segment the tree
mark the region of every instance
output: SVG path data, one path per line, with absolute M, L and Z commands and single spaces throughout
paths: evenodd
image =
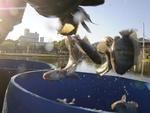
M 10 52 L 14 52 L 16 49 L 16 42 L 12 40 L 8 39 L 9 40 L 5 40 L 0 46 L 1 51 Z

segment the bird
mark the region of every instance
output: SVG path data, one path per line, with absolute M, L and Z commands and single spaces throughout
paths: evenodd
M 78 64 L 84 59 L 86 55 L 91 59 L 94 63 L 102 65 L 102 57 L 98 52 L 90 43 L 87 37 L 84 37 L 82 40 L 79 35 L 74 35 L 76 36 L 70 36 L 69 38 L 65 38 L 65 43 L 69 52 L 69 57 L 67 65 L 63 68 L 61 69 L 51 70 L 47 72 L 44 73 L 43 78 L 45 80 L 61 80 L 65 78 L 78 78 L 78 76 L 75 72 L 76 69 Z M 110 70 L 110 56 L 107 56 L 107 51 L 109 50 L 106 50 L 105 54 L 106 54 L 108 63 L 104 68 L 100 67 L 101 68 L 101 72 L 98 73 L 103 74 L 104 74 Z M 108 42 L 104 44 L 111 45 L 109 44 L 112 43 L 110 37 L 105 41 Z M 106 45 L 104 46 L 107 47 Z
M 57 80 L 61 80 L 65 78 L 79 79 L 78 75 L 75 72 L 76 69 L 78 64 L 81 62 L 84 57 L 84 55 L 83 51 L 79 50 L 82 48 L 79 48 L 75 42 L 75 41 L 71 35 L 69 38 L 65 38 L 65 44 L 68 50 L 69 54 L 68 62 L 66 66 L 62 68 L 53 70 L 50 70 L 44 73 L 43 75 L 43 79 L 46 80 L 51 80 L 49 81 Z
M 91 32 L 87 25 L 86 25 L 85 21 L 87 21 L 92 22 L 89 15 L 87 14 L 85 10 L 81 7 L 79 6 L 95 6 L 99 5 L 104 4 L 105 1 L 103 0 L 62 0 L 41 0 L 37 1 L 33 0 L 26 0 L 26 2 L 30 4 L 40 15 L 47 17 L 54 16 L 59 18 L 61 22 L 62 26 L 61 27 L 58 31 L 59 34 L 66 35 L 71 35 L 76 33 L 77 31 L 78 25 L 81 23 L 85 29 L 89 32 Z M 68 27 L 69 28 L 64 28 L 64 27 Z M 80 15 L 80 19 L 78 18 Z
M 99 75 L 103 75 L 108 72 L 112 69 L 115 73 L 122 75 L 124 74 L 130 69 L 137 63 L 137 61 L 140 51 L 136 32 L 132 29 L 124 29 L 126 30 L 122 30 L 118 33 L 120 33 L 121 37 L 119 36 L 115 36 L 114 39 L 112 37 L 108 36 L 106 37 L 104 41 L 98 43 L 97 47 L 97 51 L 101 53 L 105 54 L 105 56 L 106 62 L 104 63 L 96 70 Z
M 96 6 L 104 4 L 105 1 L 103 0 L 12 0 L 1 0 L 0 3 L 1 10 L 0 11 L 0 42 L 3 42 L 7 36 L 10 31 L 13 30 L 14 26 L 20 23 L 21 23 L 22 19 L 26 6 L 27 3 L 31 5 L 39 14 L 40 15 L 48 18 L 51 17 L 55 17 L 59 18 L 62 24 L 62 26 L 58 32 L 59 34 L 66 35 L 71 35 L 76 33 L 79 23 L 80 23 L 84 26 L 87 31 L 90 31 L 86 24 L 84 22 L 89 20 L 89 15 L 85 12 L 83 8 L 79 7 L 82 6 Z M 80 13 L 85 17 L 80 22 L 78 21 L 74 21 L 76 17 L 74 17 L 75 13 L 76 15 L 78 11 Z M 64 29 L 65 24 L 69 24 L 73 26 L 73 29 L 69 31 L 62 31 L 63 27 Z
M 104 41 L 100 41 L 97 45 L 96 48 L 99 53 L 104 54 L 105 58 L 104 56 L 105 60 L 105 62 L 100 65 L 96 70 L 97 73 L 102 76 L 103 75 L 108 72 L 112 69 L 112 65 L 111 62 L 113 58 L 111 54 L 111 47 L 113 43 L 113 38 L 109 36 L 106 36 Z
M 119 32 L 121 36 L 122 37 L 115 37 L 112 48 L 113 48 L 112 51 L 113 59 L 114 59 L 112 63 L 114 67 L 114 71 L 119 74 L 122 75 L 126 73 L 130 68 L 136 64 L 140 51 L 139 44 L 138 44 L 136 32 L 132 29 L 127 29 L 123 30 Z
M 105 37 L 105 40 L 101 42 L 99 42 L 96 48 L 93 47 L 88 40 L 88 38 L 84 37 L 84 39 L 81 39 L 79 35 L 69 36 L 65 39 L 65 43 L 68 49 L 69 53 L 69 57 L 67 65 L 63 68 L 59 70 L 58 70 L 51 71 L 44 73 L 43 78 L 46 79 L 52 80 L 52 79 L 56 80 L 55 76 L 56 78 L 57 76 L 57 80 L 59 80 L 66 77 L 78 78 L 75 73 L 74 73 L 78 64 L 82 61 L 84 57 L 83 56 L 87 55 L 95 64 L 100 65 L 96 70 L 97 73 L 102 76 L 103 75 L 104 75 L 112 69 L 118 74 L 125 74 L 135 63 L 135 59 L 137 59 L 139 52 L 137 44 L 135 35 L 132 35 L 136 33 L 132 30 L 123 30 L 119 32 L 121 33 L 122 37 L 116 36 L 113 40 L 113 38 L 109 36 Z M 101 53 L 105 55 L 105 58 L 106 60 L 103 64 L 103 58 L 101 54 L 98 53 Z M 135 49 L 136 47 L 136 51 Z

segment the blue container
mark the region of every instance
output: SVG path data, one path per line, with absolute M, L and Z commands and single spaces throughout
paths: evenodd
M 127 94 L 127 100 L 131 100 L 137 102 L 139 105 L 139 113 L 150 113 L 150 109 L 149 105 L 150 99 L 150 83 L 146 82 L 138 81 L 124 78 L 112 76 L 107 76 L 99 77 L 95 74 L 87 73 L 78 73 L 80 78 L 79 80 L 75 80 L 70 78 L 66 78 L 62 80 L 58 81 L 47 81 L 42 79 L 42 74 L 43 76 L 44 71 L 31 71 L 33 72 L 28 72 L 16 75 L 17 76 L 12 77 L 11 81 L 8 88 L 6 95 L 3 109 L 3 113 L 97 113 L 95 112 L 104 113 L 112 113 L 111 108 L 111 104 L 115 101 L 121 98 L 123 94 Z M 71 105 L 66 104 L 56 101 L 59 99 L 65 99 L 70 100 L 75 99 L 75 104 Z M 100 109 L 104 111 L 96 111 L 93 109 Z
M 43 62 L 32 61 L 22 60 L 6 59 L 0 59 L 0 113 L 2 109 L 3 101 L 4 97 L 7 86 L 12 76 L 16 74 L 21 72 L 34 70 L 43 69 L 47 69 L 51 68 L 51 66 Z

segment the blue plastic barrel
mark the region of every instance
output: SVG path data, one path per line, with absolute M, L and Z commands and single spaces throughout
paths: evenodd
M 22 73 L 17 75 L 12 78 L 7 91 L 6 95 L 3 109 L 3 113 L 98 113 L 112 113 L 111 109 L 111 105 L 114 101 L 119 100 L 125 93 L 127 96 L 127 100 L 129 101 L 131 100 L 137 102 L 139 106 L 138 113 L 150 113 L 150 109 L 149 105 L 150 99 L 150 83 L 146 82 L 128 79 L 120 77 L 112 76 L 106 76 L 100 77 L 95 74 L 87 73 L 79 73 L 79 80 L 68 78 L 58 81 L 47 81 L 42 79 L 42 74 L 43 76 L 44 71 L 31 71 L 33 72 Z M 63 103 L 57 100 L 64 100 L 65 98 L 69 102 L 74 99 L 74 104 L 71 105 L 67 103 Z
M 6 59 L 0 59 L 0 111 L 1 113 L 3 102 L 3 101 L 6 89 L 11 77 L 16 74 L 19 73 L 26 71 L 36 70 L 41 69 L 47 69 L 51 68 L 51 66 L 43 62 L 32 61 L 22 60 Z

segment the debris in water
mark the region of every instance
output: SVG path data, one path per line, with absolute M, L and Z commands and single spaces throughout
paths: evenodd
M 73 98 L 69 103 L 68 101 L 65 97 L 64 99 L 57 98 L 57 101 L 61 103 L 66 104 L 72 105 L 75 104 L 75 98 Z

